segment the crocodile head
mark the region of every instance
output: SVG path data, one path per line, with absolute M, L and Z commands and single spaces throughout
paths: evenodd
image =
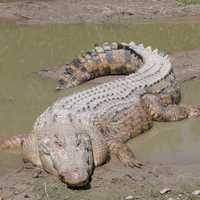
M 58 127 L 51 130 L 50 138 L 46 133 L 39 143 L 39 152 L 41 161 L 44 169 L 50 173 L 56 175 L 65 183 L 71 187 L 79 187 L 86 186 L 89 182 L 94 169 L 94 165 L 91 141 L 89 135 L 83 132 L 75 132 L 73 128 L 70 131 L 69 127 Z

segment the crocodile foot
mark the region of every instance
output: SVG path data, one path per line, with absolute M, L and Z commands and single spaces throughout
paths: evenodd
M 134 167 L 141 168 L 143 165 L 143 163 L 134 158 L 128 158 L 124 157 L 126 158 L 120 158 L 120 161 L 125 165 L 123 166 L 134 168 Z
M 188 112 L 188 114 L 189 112 L 188 117 L 199 117 L 200 115 L 200 106 L 193 106 L 189 105 L 188 107 L 187 105 Z
M 131 149 L 125 144 L 119 143 L 121 142 L 115 142 L 117 143 L 112 143 L 112 145 L 110 147 L 111 152 L 115 154 L 120 161 L 127 167 L 131 167 L 131 168 L 135 167 L 140 168 L 144 165 L 143 164 L 135 158 L 135 156 Z

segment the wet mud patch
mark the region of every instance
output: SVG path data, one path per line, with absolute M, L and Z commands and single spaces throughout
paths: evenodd
M 170 197 L 184 199 L 191 199 L 193 191 L 199 187 L 200 183 L 199 179 L 200 175 L 199 169 L 200 165 L 192 165 L 178 166 L 158 164 L 156 165 L 146 162 L 144 167 L 141 169 L 133 168 L 135 169 L 125 168 L 118 160 L 114 159 L 112 161 L 96 169 L 91 184 L 91 188 L 87 190 L 72 190 L 67 188 L 66 185 L 61 182 L 55 177 L 48 175 L 44 173 L 38 177 L 35 176 L 36 170 L 32 169 L 27 169 L 0 177 L 0 189 L 1 195 L 6 199 L 20 200 L 23 199 L 40 200 L 47 199 L 58 200 L 68 199 L 72 200 L 79 199 L 87 200 L 98 199 L 96 200 L 105 199 L 113 200 L 120 199 L 118 200 L 124 199 L 128 196 L 132 196 L 136 199 L 166 199 Z M 164 188 L 170 188 L 170 192 L 163 195 L 159 192 Z

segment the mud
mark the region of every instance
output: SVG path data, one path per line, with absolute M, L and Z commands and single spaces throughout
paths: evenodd
M 174 65 L 175 72 L 178 80 L 182 82 L 198 78 L 200 77 L 200 49 L 193 49 L 195 50 L 187 51 L 177 52 L 170 55 L 171 56 L 171 60 Z
M 135 21 L 146 20 L 165 19 L 166 21 L 170 18 L 173 19 L 177 17 L 187 17 L 200 16 L 200 5 L 183 5 L 179 4 L 174 0 L 129 0 L 119 1 L 121 0 L 105 0 L 101 1 L 87 0 L 39 0 L 35 1 L 31 0 L 1 0 L 0 7 L 0 18 L 5 19 L 16 21 L 19 23 L 33 24 L 50 23 L 77 23 L 90 22 L 97 23 L 120 22 Z
M 125 168 L 118 160 L 114 159 L 112 161 L 96 169 L 90 186 L 83 190 L 73 190 L 69 189 L 55 177 L 48 175 L 44 172 L 40 172 L 36 169 L 27 168 L 22 170 L 18 170 L 17 172 L 8 174 L 0 178 L 0 194 L 5 199 L 20 200 L 24 199 L 37 200 L 49 199 L 54 200 L 61 200 L 68 199 L 73 200 L 77 199 L 86 200 L 94 199 L 98 200 L 102 199 L 117 200 L 117 199 L 121 200 L 130 195 L 135 199 L 167 199 L 171 197 L 178 199 L 192 199 L 192 192 L 199 187 L 200 179 L 199 164 L 195 164 L 182 166 L 145 163 L 145 166 L 141 169 L 134 168 L 136 169 Z M 166 187 L 171 189 L 171 192 L 162 195 L 158 192 Z

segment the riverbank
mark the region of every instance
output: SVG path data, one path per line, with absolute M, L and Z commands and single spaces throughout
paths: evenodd
M 68 0 L 70 1 L 62 0 L 39 0 L 35 1 L 31 0 L 19 0 L 13 1 L 1 1 L 0 6 L 0 18 L 4 20 L 8 20 L 15 21 L 18 23 L 33 24 L 56 23 L 93 23 L 100 23 L 127 22 L 150 20 L 165 20 L 183 17 L 189 17 L 200 16 L 200 4 L 190 5 L 186 5 L 178 3 L 174 0 L 147 0 L 149 1 L 141 0 L 126 0 L 122 1 L 118 0 L 105 0 L 101 1 L 87 0 Z

